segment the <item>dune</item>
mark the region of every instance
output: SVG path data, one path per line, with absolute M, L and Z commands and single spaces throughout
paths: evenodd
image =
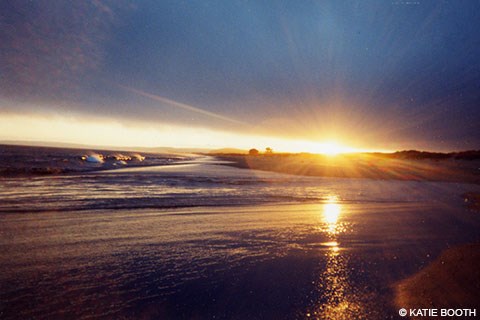
M 276 154 L 272 155 L 248 156 L 240 155 L 217 155 L 222 160 L 229 161 L 228 165 L 240 168 L 263 170 L 297 175 L 348 178 L 360 178 L 398 180 L 434 181 L 441 181 L 480 184 L 480 160 L 444 159 L 410 159 L 388 157 L 381 154 L 346 154 L 333 157 L 309 154 Z
M 395 303 L 398 308 L 414 309 L 431 308 L 480 308 L 480 270 L 478 266 L 480 265 L 480 244 L 469 244 L 451 248 L 446 250 L 435 260 L 425 268 L 408 278 L 403 280 L 395 285 L 395 290 L 396 294 Z

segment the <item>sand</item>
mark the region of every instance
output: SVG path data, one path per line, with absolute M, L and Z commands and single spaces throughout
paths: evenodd
M 230 165 L 240 168 L 245 168 L 278 172 L 298 175 L 351 178 L 390 179 L 399 180 L 434 181 L 470 183 L 480 184 L 480 160 L 436 159 L 409 159 L 389 158 L 385 156 L 373 154 L 352 154 L 332 156 L 327 156 L 307 154 L 275 154 L 273 155 L 249 156 L 241 155 L 219 156 L 223 160 L 230 161 Z
M 425 268 L 408 278 L 400 282 L 396 286 L 396 297 L 395 301 L 398 308 L 413 308 L 417 309 L 426 308 L 480 308 L 480 244 L 469 244 L 451 248 L 446 250 L 435 260 Z

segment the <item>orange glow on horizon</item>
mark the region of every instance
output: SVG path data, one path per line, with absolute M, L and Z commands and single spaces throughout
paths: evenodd
M 335 156 L 339 154 L 346 153 L 351 153 L 360 152 L 360 150 L 338 144 L 339 143 L 332 141 L 327 142 L 318 144 L 314 151 L 314 153 L 318 153 L 327 155 L 331 156 Z
M 333 141 L 327 142 L 320 142 L 255 134 L 251 131 L 247 134 L 207 128 L 196 128 L 179 125 L 160 123 L 122 123 L 118 121 L 103 119 L 92 119 L 56 116 L 14 115 L 10 114 L 0 117 L 0 141 L 23 141 L 87 145 L 93 147 L 167 147 L 217 149 L 229 147 L 247 150 L 254 148 L 261 150 L 267 147 L 272 148 L 274 152 L 286 152 L 295 153 L 306 152 L 316 154 L 323 154 L 332 156 L 343 153 L 364 152 L 368 150 L 348 147 Z

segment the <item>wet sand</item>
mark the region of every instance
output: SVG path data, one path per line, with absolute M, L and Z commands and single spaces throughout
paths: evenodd
M 9 177 L 0 179 L 0 319 L 307 319 L 401 319 L 397 309 L 404 304 L 415 306 L 420 298 L 423 304 L 437 301 L 431 285 L 448 276 L 451 269 L 458 275 L 471 275 L 470 268 L 437 269 L 438 261 L 447 261 L 447 266 L 459 266 L 462 260 L 455 254 L 441 254 L 449 248 L 480 241 L 480 217 L 475 205 L 480 186 L 471 184 L 413 181 L 309 177 L 235 168 L 208 157 L 176 165 L 127 168 L 94 172 L 30 177 Z M 454 292 L 455 283 L 448 283 L 443 291 Z M 467 301 L 473 297 L 470 289 L 461 299 Z M 476 285 L 475 278 L 466 278 Z
M 0 313 L 2 319 L 34 318 L 38 319 L 67 318 L 90 319 L 301 319 L 400 319 L 395 302 L 395 284 L 427 267 L 447 247 L 479 240 L 480 217 L 462 206 L 440 202 L 346 203 L 334 197 L 318 204 L 285 204 L 230 207 L 108 211 L 6 214 L 0 215 Z

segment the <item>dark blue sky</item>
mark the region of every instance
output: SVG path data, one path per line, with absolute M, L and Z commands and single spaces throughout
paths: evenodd
M 396 149 L 409 148 L 448 150 L 480 148 L 480 1 L 160 1 L 96 1 L 76 3 L 53 1 L 31 3 L 27 1 L 3 1 L 0 5 L 0 95 L 0 113 L 50 113 L 114 118 L 126 122 L 171 123 L 193 127 L 205 127 L 244 133 L 261 133 L 283 137 L 314 140 L 341 138 L 361 147 Z M 243 125 L 189 110 L 143 96 L 125 87 L 156 95 L 248 124 Z

